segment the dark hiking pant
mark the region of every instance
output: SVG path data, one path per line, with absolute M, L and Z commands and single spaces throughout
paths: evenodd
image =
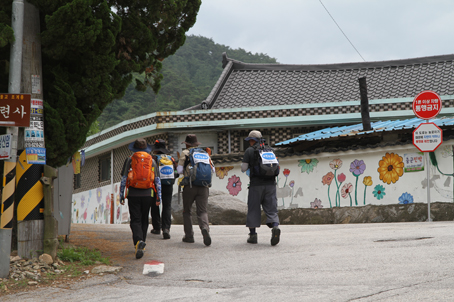
M 192 189 L 189 185 L 183 187 L 183 209 L 184 231 L 186 236 L 193 236 L 192 217 L 191 212 L 191 208 L 195 200 L 196 203 L 196 210 L 198 222 L 200 229 L 205 229 L 209 231 L 209 224 L 207 210 L 208 199 L 209 191 L 209 187 L 197 186 L 192 185 Z
M 150 206 L 151 204 L 156 202 L 156 194 L 154 197 L 148 196 L 134 196 L 128 197 L 128 203 L 130 218 L 130 226 L 132 233 L 132 237 L 134 245 L 139 241 L 146 241 L 147 231 L 148 231 Z

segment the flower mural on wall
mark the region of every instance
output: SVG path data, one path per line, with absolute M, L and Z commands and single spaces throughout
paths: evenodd
M 332 169 L 337 170 L 342 167 L 342 160 L 338 159 L 334 159 L 336 160 L 331 161 L 329 164 Z
M 102 196 L 102 192 L 101 188 L 97 188 L 96 193 L 97 191 L 97 202 L 100 203 L 101 201 Z
M 358 205 L 357 196 L 358 180 L 360 175 L 363 174 L 366 168 L 366 166 L 363 160 L 359 160 L 355 159 L 350 165 L 350 167 L 349 171 L 356 177 L 355 194 L 355 205 Z
M 85 197 L 83 194 L 81 197 L 81 208 L 84 208 L 85 204 Z
M 229 192 L 232 196 L 237 196 L 238 194 L 241 190 L 241 183 L 242 185 L 240 178 L 235 175 L 234 175 L 228 179 L 228 183 L 226 187 Z
M 288 177 L 291 171 L 289 169 L 285 168 L 283 171 L 283 175 L 285 176 L 285 182 L 282 188 L 278 188 L 279 194 L 280 195 L 282 196 L 283 207 L 285 208 L 285 204 L 284 199 L 285 197 L 290 196 L 292 190 L 289 188 L 285 188 L 287 183 Z M 277 182 L 279 185 L 279 177 L 277 177 Z
M 228 175 L 228 172 L 234 168 L 233 166 L 229 166 L 227 167 L 217 167 L 215 168 L 216 176 L 220 179 L 224 179 L 224 177 Z
M 365 206 L 366 203 L 366 190 L 368 186 L 372 186 L 373 183 L 372 178 L 371 176 L 365 176 L 363 180 L 363 184 L 365 185 L 364 192 L 364 200 L 363 202 Z
M 397 154 L 391 153 L 386 153 L 379 162 L 379 168 L 376 170 L 380 173 L 380 178 L 383 182 L 388 184 L 397 182 L 399 178 L 403 175 L 404 169 L 403 171 L 404 165 L 403 158 Z
M 385 191 L 385 188 L 381 185 L 376 185 L 373 192 L 373 195 L 379 200 L 384 199 L 382 198 L 386 195 Z
M 340 206 L 340 188 L 342 184 L 346 179 L 346 175 L 344 173 L 340 173 L 337 177 L 337 187 L 336 200 L 336 204 L 339 208 Z
M 350 206 L 352 206 L 352 202 L 351 193 L 353 190 L 353 185 L 351 183 L 347 183 L 342 187 L 341 194 L 344 199 L 347 199 L 345 198 L 350 197 Z
M 399 204 L 409 204 L 413 203 L 413 196 L 410 194 L 406 192 L 404 193 L 398 198 L 399 202 Z
M 340 174 L 336 179 L 336 174 L 338 169 L 341 168 L 343 163 L 342 160 L 338 159 L 335 159 L 329 163 L 329 165 L 334 171 L 334 178 L 336 185 L 337 189 L 335 199 L 335 206 L 339 206 L 340 204 L 340 196 L 339 192 L 340 186 L 343 181 L 345 181 L 345 175 L 342 173 L 341 173 L 343 180 L 341 181 L 339 179 Z
M 308 173 L 313 172 L 314 169 L 317 165 L 319 161 L 318 160 L 314 158 L 315 159 L 307 159 L 299 160 L 298 162 L 300 163 L 297 165 L 301 167 L 301 173 L 307 172 L 305 173 L 310 174 Z
M 323 208 L 323 205 L 321 204 L 322 202 L 320 199 L 316 198 L 315 198 L 314 202 L 310 202 L 311 208 L 315 209 L 322 208 Z
M 332 182 L 335 177 L 333 173 L 332 172 L 328 172 L 327 174 L 322 177 L 322 181 L 323 185 L 328 185 L 328 197 L 330 205 L 330 208 L 332 208 L 332 205 L 330 197 L 330 186 Z

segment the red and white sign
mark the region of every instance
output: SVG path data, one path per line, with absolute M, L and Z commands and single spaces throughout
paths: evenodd
M 442 144 L 443 140 L 443 132 L 438 126 L 433 123 L 421 123 L 413 132 L 413 144 L 422 152 L 433 152 Z
M 441 99 L 438 94 L 430 90 L 426 90 L 417 95 L 413 101 L 412 107 L 415 114 L 418 118 L 424 119 L 428 120 L 433 118 L 438 115 L 442 107 Z
M 164 263 L 154 260 L 150 260 L 152 261 L 148 261 L 144 264 L 143 271 L 143 275 L 154 276 L 159 275 L 164 273 Z

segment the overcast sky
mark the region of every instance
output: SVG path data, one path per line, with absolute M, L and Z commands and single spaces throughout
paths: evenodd
M 236 48 L 242 48 L 253 53 L 264 53 L 285 64 L 319 64 L 353 62 L 367 61 L 377 61 L 449 54 L 454 54 L 454 0 L 322 0 L 324 5 L 362 56 L 358 54 L 336 25 L 319 0 L 203 0 L 195 25 L 187 34 L 199 35 L 213 39 L 217 43 Z

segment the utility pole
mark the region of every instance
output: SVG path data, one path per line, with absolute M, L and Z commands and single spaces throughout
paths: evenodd
M 9 269 L 11 248 L 12 228 L 12 224 L 14 208 L 15 174 L 17 148 L 18 148 L 18 127 L 7 127 L 7 133 L 12 134 L 11 149 L 11 159 L 5 160 L 4 167 L 3 187 L 0 222 L 0 278 L 6 278 L 9 274 Z M 11 50 L 8 93 L 20 93 L 22 69 L 22 55 L 23 35 L 24 13 L 24 0 L 14 0 L 12 4 L 12 28 L 14 31 L 15 41 L 11 46 Z
M 44 202 L 43 185 L 40 181 L 45 163 L 37 164 L 38 152 L 44 151 L 44 134 L 42 77 L 40 27 L 39 10 L 33 5 L 25 1 L 24 6 L 24 21 L 22 67 L 22 89 L 23 93 L 31 94 L 30 126 L 19 132 L 19 147 L 18 161 L 16 167 L 16 188 L 17 222 L 18 255 L 22 257 L 37 257 L 39 252 L 43 250 L 44 228 Z

